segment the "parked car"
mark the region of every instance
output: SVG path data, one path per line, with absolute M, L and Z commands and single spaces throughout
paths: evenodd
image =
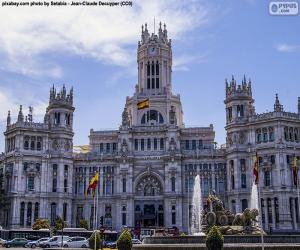
M 4 243 L 8 242 L 7 241 L 1 238 L 0 239 L 0 245 L 1 247 Z
M 29 241 L 27 239 L 23 238 L 15 238 L 9 241 L 7 241 L 2 245 L 7 248 L 14 247 L 25 247 L 25 246 Z
M 38 240 L 34 241 L 31 241 L 26 244 L 26 247 L 31 248 L 35 248 L 39 246 L 42 242 L 49 240 L 49 237 L 45 237 L 47 238 L 42 238 Z
M 62 236 L 53 236 L 53 237 L 47 240 L 40 243 L 39 246 L 39 247 L 43 248 L 60 247 L 61 245 L 62 240 Z M 63 236 L 63 241 L 67 240 L 71 237 L 67 236 Z
M 142 244 L 142 242 L 138 239 L 132 239 L 132 244 Z
M 63 243 L 63 247 L 68 248 L 68 247 L 75 248 L 87 248 L 89 245 L 88 240 L 86 238 L 82 237 L 73 237 L 69 238 L 69 239 L 65 241 L 64 239 Z

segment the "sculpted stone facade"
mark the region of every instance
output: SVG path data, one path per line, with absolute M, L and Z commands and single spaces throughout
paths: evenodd
M 133 96 L 127 97 L 119 129 L 107 131 L 90 130 L 89 146 L 73 147 L 73 91 L 67 92 L 65 87 L 58 93 L 54 87 L 50 90 L 49 102 L 43 123 L 33 122 L 32 108 L 26 118 L 21 106 L 16 123 L 12 123 L 9 111 L 7 119 L 7 128 L 5 132 L 5 151 L 0 157 L 0 189 L 5 193 L 6 199 L 3 207 L 0 211 L 0 224 L 7 228 L 17 228 L 30 227 L 36 218 L 48 218 L 52 224 L 57 216 L 62 217 L 70 227 L 78 227 L 80 219 L 86 219 L 90 227 L 94 229 L 93 220 L 94 208 L 92 196 L 85 199 L 84 195 L 90 179 L 98 169 L 100 173 L 100 180 L 98 184 L 98 227 L 102 221 L 105 227 L 120 230 L 123 226 L 147 228 L 175 226 L 188 233 L 191 218 L 193 181 L 196 175 L 200 175 L 204 205 L 210 192 L 214 190 L 226 208 L 235 213 L 242 212 L 249 206 L 252 180 L 252 169 L 256 152 L 259 156 L 260 166 L 260 195 L 264 229 L 293 231 L 299 228 L 299 209 L 296 189 L 292 182 L 292 156 L 300 154 L 299 134 L 300 128 L 300 100 L 297 113 L 285 112 L 276 95 L 273 113 L 256 114 L 252 94 L 251 80 L 243 79 L 240 86 L 233 77 L 229 84 L 226 80 L 226 96 L 225 100 L 227 137 L 225 145 L 216 148 L 215 135 L 213 124 L 206 127 L 185 127 L 180 96 L 172 94 L 172 46 L 165 26 L 159 25 L 158 34 L 149 34 L 146 24 L 142 29 L 141 41 L 138 42 L 138 81 Z M 149 98 L 149 108 L 138 109 L 137 103 Z

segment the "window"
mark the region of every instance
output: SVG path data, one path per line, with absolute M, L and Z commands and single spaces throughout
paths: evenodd
M 117 144 L 115 143 L 113 143 L 113 151 L 114 153 L 117 149 Z
M 172 205 L 172 216 L 171 214 L 172 218 L 172 224 L 175 225 L 176 223 L 176 206 L 174 205 Z
M 200 140 L 199 139 L 198 144 L 199 149 L 202 149 L 203 147 L 203 142 L 204 141 Z
M 175 177 L 171 177 L 171 191 L 174 192 L 175 192 L 175 190 L 176 178 Z
M 267 142 L 268 140 L 268 136 L 267 129 L 264 128 L 263 131 L 263 142 Z
M 34 189 L 34 176 L 29 176 L 27 182 L 27 188 L 29 191 L 33 191 Z
M 267 207 L 268 217 L 268 221 L 269 223 L 273 223 L 272 212 L 271 200 L 269 197 L 267 200 Z
M 164 150 L 164 138 L 160 138 L 160 150 Z
M 67 221 L 67 216 L 68 204 L 67 203 L 63 203 L 63 220 L 66 221 Z
M 262 142 L 262 138 L 261 131 L 259 128 L 257 131 L 256 129 L 256 137 L 257 143 L 261 143 Z
M 138 139 L 135 139 L 134 142 L 135 149 L 137 152 L 138 148 Z
M 156 88 L 159 89 L 159 78 L 156 78 Z
M 126 224 L 126 213 L 122 213 L 122 225 L 125 226 Z
M 76 220 L 76 226 L 79 227 L 80 220 L 83 219 L 83 207 L 82 205 L 78 205 L 77 207 Z
M 274 199 L 275 213 L 275 223 L 279 223 L 279 206 L 278 199 L 276 196 Z
M 64 192 L 67 193 L 68 185 L 68 180 L 66 179 L 64 179 Z
M 261 207 L 262 215 L 261 213 L 262 223 L 265 223 L 265 218 L 264 203 L 264 199 L 261 198 Z
M 25 208 L 25 202 L 21 202 L 20 209 L 20 226 L 24 226 L 24 222 Z
M 39 203 L 37 202 L 35 203 L 34 212 L 34 221 L 36 221 L 39 217 Z
M 242 211 L 244 211 L 247 207 L 248 209 L 248 203 L 247 199 L 242 199 Z
M 271 155 L 270 160 L 271 164 L 275 164 L 275 155 Z
M 35 137 L 31 137 L 30 148 L 30 150 L 35 150 Z
M 246 173 L 242 173 L 241 176 L 241 188 L 246 188 L 247 187 L 246 182 Z
M 231 201 L 232 212 L 235 214 L 236 212 L 236 201 L 234 200 Z
M 270 186 L 271 179 L 270 178 L 270 170 L 269 172 L 268 170 L 264 172 L 264 182 L 265 186 Z
M 31 226 L 32 216 L 32 203 L 30 202 L 28 202 L 27 207 L 27 221 L 26 225 L 29 226 Z
M 54 117 L 54 123 L 55 125 L 59 125 L 60 123 L 60 113 L 55 112 Z
M 195 150 L 196 148 L 196 140 L 192 140 L 192 150 Z
M 209 185 L 208 178 L 204 178 L 204 194 L 208 194 L 209 189 Z
M 141 139 L 141 151 L 144 151 L 144 139 Z
M 52 182 L 52 192 L 57 192 L 57 180 L 55 177 Z
M 29 149 L 29 138 L 30 137 L 26 136 L 24 138 L 24 149 L 27 150 Z
M 154 150 L 157 150 L 157 138 L 154 138 Z
M 187 150 L 191 149 L 190 148 L 189 140 L 185 140 L 185 149 Z
M 111 147 L 110 143 L 106 143 L 106 152 L 110 152 L 111 148 L 110 145 Z
M 151 139 L 149 137 L 147 140 L 147 149 L 150 150 L 151 150 Z
M 231 189 L 234 190 L 235 188 L 235 180 L 234 175 L 231 175 Z
M 228 110 L 228 120 L 231 121 L 232 119 L 232 107 L 229 107 Z
M 101 154 L 103 151 L 103 143 L 100 143 L 99 149 Z
M 126 191 L 126 178 L 123 178 L 122 181 L 122 188 L 124 194 Z
M 40 151 L 42 150 L 42 138 L 41 137 L 37 137 L 37 150 Z
M 148 111 L 144 113 L 141 120 L 141 124 L 144 124 L 150 122 L 152 124 L 163 124 L 164 122 L 164 121 L 163 117 L 161 113 L 155 110 L 148 110 Z

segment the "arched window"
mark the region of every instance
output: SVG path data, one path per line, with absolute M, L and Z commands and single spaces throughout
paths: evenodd
M 241 188 L 246 188 L 247 187 L 246 182 L 246 174 L 244 171 L 241 175 Z
M 288 129 L 286 126 L 284 129 L 284 137 L 286 141 L 289 139 L 288 136 Z
M 248 200 L 246 199 L 242 199 L 242 211 L 244 211 L 247 207 L 248 209 Z
M 173 177 L 171 177 L 171 191 L 174 192 L 175 192 L 175 189 L 176 179 L 173 175 Z
M 35 203 L 34 212 L 34 220 L 35 222 L 38 218 L 39 216 L 39 203 L 37 202 Z
M 268 140 L 268 133 L 266 128 L 263 128 L 263 142 L 267 142 Z
M 35 137 L 31 137 L 30 148 L 31 150 L 35 150 Z
M 27 150 L 29 149 L 29 136 L 25 136 L 24 139 L 24 149 Z
M 25 202 L 21 202 L 20 209 L 20 226 L 24 226 L 24 222 L 25 210 Z
M 32 214 L 32 203 L 30 202 L 28 202 L 27 207 L 27 221 L 26 225 L 28 226 L 31 226 Z
M 42 137 L 37 137 L 37 149 L 38 151 L 42 150 Z
M 273 223 L 272 215 L 272 211 L 271 200 L 269 197 L 267 200 L 267 205 L 268 217 L 268 221 L 269 223 Z
M 293 128 L 289 128 L 289 140 L 292 141 L 293 141 Z
M 151 125 L 158 124 L 163 124 L 164 122 L 164 121 L 163 117 L 161 113 L 155 110 L 152 110 L 148 111 L 144 114 L 143 115 L 141 120 L 141 124 L 143 124 L 150 123 Z
M 233 173 L 231 176 L 231 189 L 234 190 L 235 188 L 235 179 Z
M 260 143 L 262 140 L 261 131 L 262 130 L 258 129 L 256 131 L 256 139 L 257 143 Z
M 56 203 L 51 203 L 51 219 L 50 217 L 51 221 L 51 225 L 54 225 L 55 224 L 56 216 Z
M 275 213 L 275 222 L 278 223 L 279 223 L 279 206 L 278 199 L 276 196 L 274 199 Z
M 265 186 L 270 186 L 271 182 L 271 180 L 270 171 L 268 170 L 267 169 L 264 173 L 264 182 Z

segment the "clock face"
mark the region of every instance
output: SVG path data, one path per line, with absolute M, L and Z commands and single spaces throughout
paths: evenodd
M 156 47 L 149 47 L 148 50 L 148 54 L 151 55 L 156 55 L 157 54 L 157 50 Z

